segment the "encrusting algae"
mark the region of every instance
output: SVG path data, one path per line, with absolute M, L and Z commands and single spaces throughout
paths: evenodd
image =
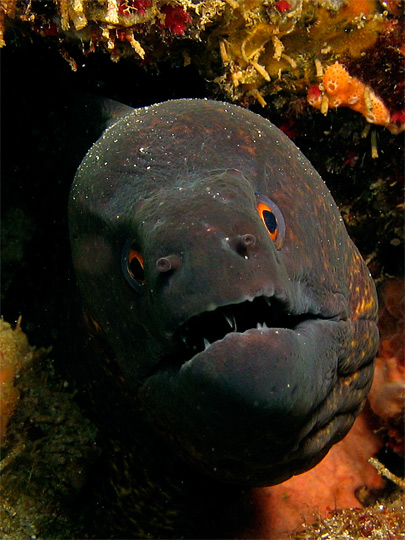
M 21 329 L 20 318 L 14 330 L 12 328 L 10 324 L 0 318 L 0 389 L 1 393 L 0 406 L 0 442 L 4 440 L 9 419 L 12 415 L 19 399 L 20 392 L 14 383 L 16 378 L 24 367 L 33 360 L 35 350 L 29 345 L 27 337 Z
M 277 95 L 308 96 L 308 103 L 326 114 L 328 109 L 346 106 L 363 115 L 368 122 L 384 126 L 396 135 L 405 129 L 404 80 L 405 72 L 401 0 L 212 0 L 192 2 L 188 0 L 59 0 L 45 4 L 28 1 L 5 0 L 0 7 L 0 46 L 7 44 L 6 28 L 29 28 L 44 37 L 51 39 L 75 71 L 79 66 L 67 49 L 74 43 L 80 43 L 85 56 L 99 49 L 108 51 L 113 61 L 130 56 L 142 65 L 150 67 L 161 61 L 196 65 L 203 76 L 212 81 L 227 99 L 246 105 L 257 102 L 264 107 Z M 338 77 L 348 78 L 347 87 L 338 86 L 332 90 L 328 79 L 338 73 Z M 376 62 L 384 63 L 383 69 L 378 69 Z
M 82 516 L 77 515 L 76 500 L 86 481 L 88 469 L 99 452 L 95 442 L 96 429 L 82 413 L 74 401 L 73 393 L 68 390 L 65 383 L 55 375 L 52 361 L 48 356 L 51 349 L 37 349 L 29 345 L 28 339 L 19 322 L 15 328 L 0 319 L 1 378 L 1 458 L 0 537 L 5 540 L 31 540 L 35 538 L 82 538 Z

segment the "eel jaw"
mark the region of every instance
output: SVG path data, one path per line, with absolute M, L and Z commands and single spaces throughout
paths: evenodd
M 175 333 L 174 338 L 179 346 L 175 353 L 176 363 L 183 363 L 190 360 L 197 354 L 206 350 L 214 343 L 221 340 L 227 335 L 234 332 L 241 333 L 254 329 L 281 328 L 294 329 L 297 325 L 306 320 L 320 317 L 311 313 L 293 314 L 288 308 L 286 302 L 273 296 L 257 296 L 252 299 L 217 307 L 216 309 L 203 312 L 193 316 L 180 326 Z
M 353 338 L 357 321 L 323 318 L 314 314 L 292 314 L 286 301 L 273 297 L 260 296 L 237 304 L 228 305 L 194 316 L 178 327 L 176 346 L 151 375 L 145 379 L 138 391 L 141 407 L 155 428 L 179 456 L 201 471 L 222 481 L 256 487 L 280 483 L 315 466 L 335 443 L 345 436 L 363 405 L 371 383 L 373 370 L 373 351 L 358 361 L 349 361 L 347 345 Z

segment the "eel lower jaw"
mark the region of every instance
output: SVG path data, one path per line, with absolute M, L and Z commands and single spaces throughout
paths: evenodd
M 292 327 L 248 328 L 242 332 L 230 332 L 194 354 L 180 356 L 176 363 L 175 358 L 160 366 L 140 387 L 138 395 L 146 415 L 179 456 L 191 463 L 201 471 L 222 481 L 252 486 L 263 486 L 279 483 L 312 467 L 323 458 L 331 446 L 346 434 L 363 404 L 372 380 L 372 360 L 365 358 L 350 371 L 339 369 L 339 363 L 347 354 L 345 345 L 352 335 L 353 323 L 349 320 L 325 320 L 319 317 L 307 316 L 293 321 Z

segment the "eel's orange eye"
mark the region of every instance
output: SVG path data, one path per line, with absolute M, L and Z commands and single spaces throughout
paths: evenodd
M 144 260 L 143 256 L 137 245 L 133 241 L 132 239 L 128 239 L 124 245 L 121 256 L 121 265 L 122 271 L 126 280 L 132 288 L 140 294 L 143 289 L 142 287 L 145 283 Z
M 141 284 L 145 284 L 144 263 L 143 257 L 140 252 L 135 249 L 131 248 L 128 253 L 127 264 L 128 271 L 131 277 Z
M 270 237 L 273 241 L 277 249 L 280 249 L 284 240 L 285 228 L 284 220 L 280 210 L 275 203 L 266 197 L 258 194 L 257 199 L 257 210 L 267 230 Z

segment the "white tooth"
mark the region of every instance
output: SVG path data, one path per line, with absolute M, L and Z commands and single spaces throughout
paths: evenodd
M 203 338 L 205 350 L 210 346 L 210 342 L 205 338 Z
M 224 314 L 225 318 L 231 328 L 234 329 L 236 327 L 236 323 L 234 318 L 232 315 L 232 317 L 228 315 Z
M 257 323 L 256 328 L 258 329 L 262 329 L 263 325 L 261 323 Z
M 268 328 L 267 324 L 264 322 L 263 324 L 263 328 Z

